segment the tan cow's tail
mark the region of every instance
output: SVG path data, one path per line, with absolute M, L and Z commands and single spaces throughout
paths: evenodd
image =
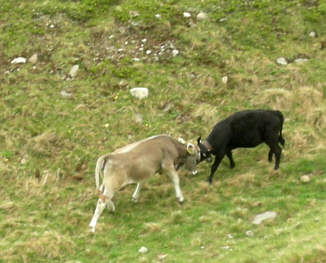
M 100 175 L 103 182 L 104 170 L 105 166 L 108 158 L 108 156 L 101 156 L 97 161 L 95 171 L 95 176 L 96 190 L 100 193 L 102 193 L 102 183 L 100 186 Z

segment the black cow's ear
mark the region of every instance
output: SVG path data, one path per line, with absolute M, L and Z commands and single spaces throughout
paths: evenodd
M 197 140 L 198 145 L 199 145 L 201 140 L 201 136 L 199 136 Z

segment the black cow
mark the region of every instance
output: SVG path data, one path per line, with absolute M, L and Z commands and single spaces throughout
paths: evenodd
M 266 110 L 245 110 L 233 114 L 215 125 L 211 132 L 205 140 L 201 142 L 201 136 L 197 140 L 201 156 L 200 161 L 210 158 L 211 154 L 215 155 L 215 160 L 211 168 L 211 172 L 208 179 L 209 183 L 212 183 L 213 176 L 221 161 L 226 154 L 229 159 L 231 168 L 235 166 L 232 156 L 232 151 L 233 149 L 242 147 L 249 148 L 255 147 L 263 142 L 267 144 L 270 148 L 267 160 L 272 161 L 273 154 L 275 154 L 275 170 L 279 168 L 281 153 L 282 149 L 279 145 L 280 142 L 284 147 L 285 142 L 282 136 L 282 129 L 284 118 L 280 111 Z

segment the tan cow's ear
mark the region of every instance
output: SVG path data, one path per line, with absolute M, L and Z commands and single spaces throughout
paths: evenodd
M 194 154 L 196 150 L 194 145 L 192 143 L 188 143 L 187 146 L 187 152 L 190 154 Z

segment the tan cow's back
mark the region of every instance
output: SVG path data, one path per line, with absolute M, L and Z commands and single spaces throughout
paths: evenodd
M 182 151 L 182 155 L 186 155 L 186 149 L 178 142 L 172 138 L 166 135 L 158 135 L 131 144 L 118 149 L 108 155 L 108 164 L 106 165 L 105 176 L 112 176 L 123 177 L 126 173 L 131 181 L 140 181 L 146 179 L 154 173 L 159 171 L 163 162 L 168 158 L 170 162 L 175 162 Z M 119 178 L 123 180 L 127 178 Z

